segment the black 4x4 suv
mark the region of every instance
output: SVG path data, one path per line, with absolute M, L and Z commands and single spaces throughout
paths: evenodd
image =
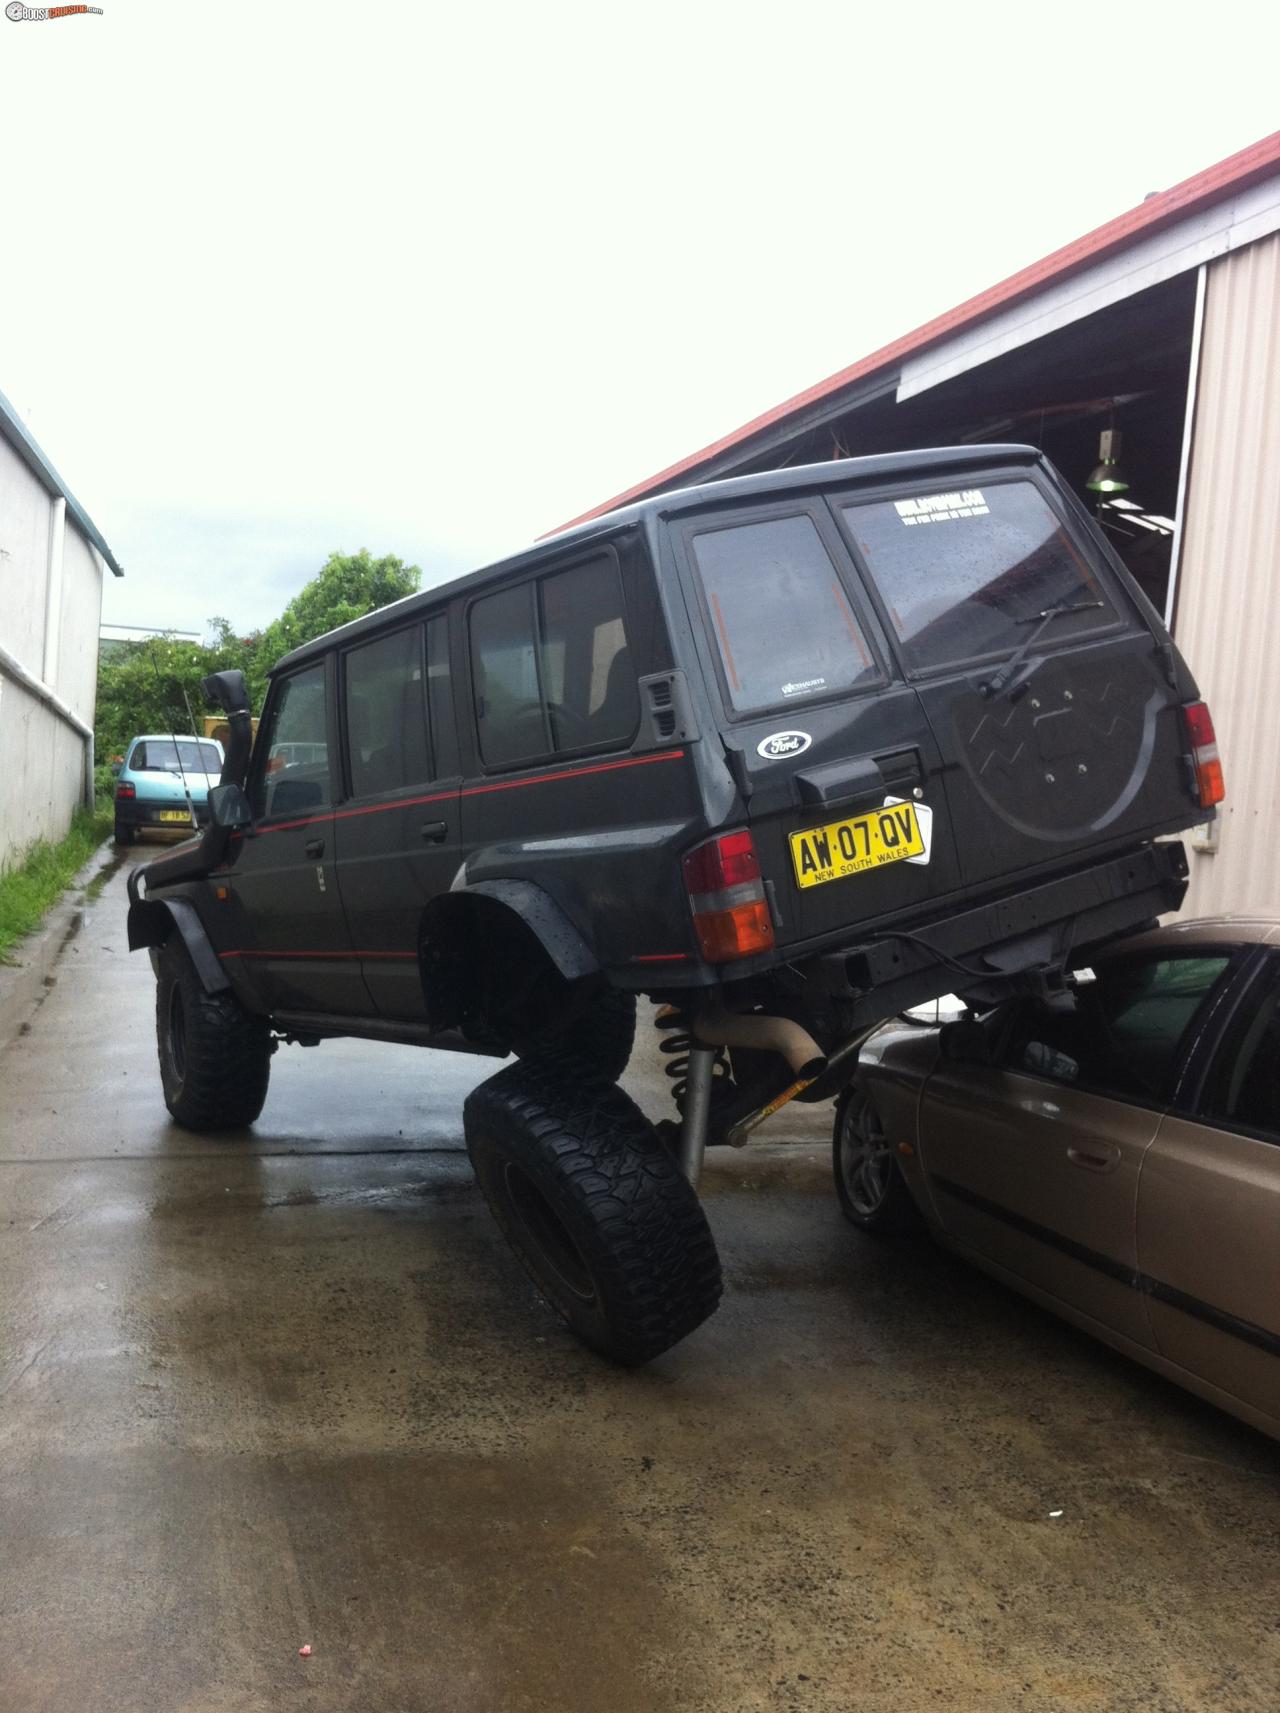
M 1182 846 L 1154 840 L 1211 816 L 1221 783 L 1208 713 L 1159 619 L 1042 456 L 1023 446 L 904 453 L 749 477 L 659 497 L 603 517 L 493 567 L 382 610 L 294 651 L 276 667 L 253 752 L 243 678 L 224 672 L 205 683 L 232 731 L 207 833 L 132 874 L 129 944 L 153 948 L 162 1087 L 172 1116 L 193 1129 L 247 1125 L 262 1109 L 274 1045 L 349 1034 L 520 1058 L 473 1092 L 464 1111 L 468 1148 L 492 1211 L 542 1291 L 582 1338 L 621 1361 L 644 1361 L 698 1326 L 719 1301 L 719 1262 L 694 1189 L 705 1144 L 740 1140 L 788 1098 L 829 1099 L 849 1081 L 865 1033 L 885 1016 L 952 988 L 976 1005 L 1059 983 L 1069 955 L 1178 907 L 1186 885 Z M 631 1049 L 638 992 L 660 1001 L 679 1117 L 654 1127 L 615 1085 Z

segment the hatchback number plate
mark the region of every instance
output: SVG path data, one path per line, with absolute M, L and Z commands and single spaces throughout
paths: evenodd
M 807 888 L 924 855 L 926 847 L 914 804 L 904 803 L 790 834 L 790 846 L 797 886 Z
M 174 823 L 191 824 L 191 818 L 187 810 L 161 810 L 157 819 L 163 823 Z

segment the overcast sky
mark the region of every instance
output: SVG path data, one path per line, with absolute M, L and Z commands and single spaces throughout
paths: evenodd
M 0 384 L 104 534 L 128 573 L 106 591 L 107 620 L 198 629 L 217 612 L 244 630 L 270 620 L 334 547 L 400 553 L 434 582 L 518 546 L 1128 207 L 1266 134 L 1277 126 L 1275 8 L 1257 4 L 1016 6 L 810 5 L 438 5 L 416 0 L 103 0 L 103 15 L 0 25 L 0 105 L 7 137 Z

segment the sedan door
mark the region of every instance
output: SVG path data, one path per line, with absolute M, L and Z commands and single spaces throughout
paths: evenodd
M 1151 1325 L 1138 1283 L 1136 1228 L 1138 1182 L 1143 1159 L 1158 1131 L 1183 1040 L 1228 963 L 1226 953 L 1173 958 L 1135 955 L 1113 959 L 1052 1007 L 1029 1003 L 1017 1008 L 995 1034 L 995 1064 L 942 1063 L 926 1087 L 921 1113 L 922 1155 L 939 1221 L 952 1238 L 1111 1331 L 1150 1348 Z
M 1167 1115 L 1143 1164 L 1138 1197 L 1138 1251 L 1157 1347 L 1164 1357 L 1270 1419 L 1273 1432 L 1280 1424 L 1280 1099 L 1280 957 L 1270 953 L 1251 974 L 1191 1111 Z

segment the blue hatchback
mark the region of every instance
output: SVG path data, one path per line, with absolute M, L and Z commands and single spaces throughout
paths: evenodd
M 208 789 L 219 781 L 223 760 L 222 746 L 213 738 L 151 734 L 135 737 L 117 774 L 114 799 L 115 839 L 118 844 L 133 844 L 141 827 L 191 829 L 206 822 Z

